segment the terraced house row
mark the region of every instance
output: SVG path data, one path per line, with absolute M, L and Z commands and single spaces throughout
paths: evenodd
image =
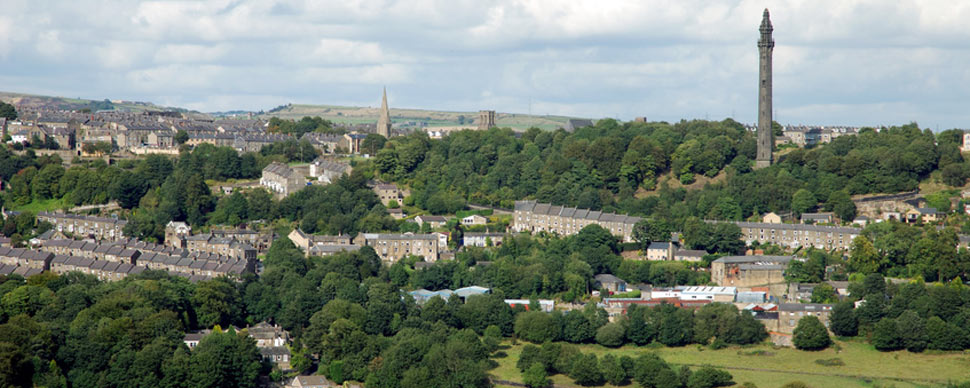
M 633 227 L 642 218 L 605 212 L 559 206 L 531 201 L 515 201 L 514 218 L 512 228 L 514 232 L 547 232 L 566 236 L 578 233 L 584 227 L 591 224 L 596 224 L 606 229 L 626 242 L 632 242 Z
M 122 219 L 88 216 L 64 213 L 39 212 L 37 215 L 38 222 L 44 221 L 51 223 L 58 232 L 66 233 L 78 237 L 84 238 L 89 237 L 98 240 L 116 240 L 124 238 L 123 229 L 127 225 L 127 221 Z
M 196 252 L 129 239 L 110 243 L 97 243 L 86 241 L 56 239 L 42 242 L 42 247 L 38 250 L 30 250 L 10 248 L 0 248 L 0 264 L 5 264 L 36 269 L 38 273 L 44 270 L 50 270 L 55 273 L 65 273 L 73 271 L 94 275 L 103 280 L 118 280 L 129 274 L 140 273 L 147 269 L 166 271 L 174 275 L 185 277 L 193 281 L 208 279 L 221 276 L 240 276 L 245 273 L 256 272 L 256 260 L 202 252 Z
M 741 238 L 749 245 L 753 242 L 776 244 L 787 248 L 810 247 L 829 250 L 849 250 L 853 239 L 861 233 L 861 228 L 849 227 L 827 226 L 804 224 L 794 224 L 751 222 L 733 222 L 740 227 L 742 234 Z

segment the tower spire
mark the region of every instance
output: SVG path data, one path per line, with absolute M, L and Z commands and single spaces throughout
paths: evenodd
M 390 138 L 391 128 L 391 121 L 389 113 L 389 109 L 387 101 L 386 86 L 383 89 L 382 101 L 381 108 L 377 125 L 376 129 L 376 133 L 385 137 L 386 138 Z
M 758 113 L 757 146 L 756 168 L 768 167 L 772 161 L 773 136 L 772 121 L 772 56 L 774 41 L 772 37 L 773 27 L 771 23 L 768 9 L 766 8 L 763 14 L 763 18 L 759 29 L 760 37 L 758 44 L 760 60 L 759 69 L 759 94 Z

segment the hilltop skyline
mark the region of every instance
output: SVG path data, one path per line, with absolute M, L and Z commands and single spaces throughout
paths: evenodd
M 747 124 L 757 121 L 757 29 L 763 8 L 770 8 L 775 27 L 774 110 L 777 122 L 796 124 L 892 125 L 915 121 L 927 129 L 965 128 L 970 116 L 960 108 L 970 102 L 970 75 L 960 65 L 968 59 L 967 40 L 970 30 L 960 22 L 970 13 L 970 6 L 928 2 L 872 4 L 833 2 L 794 4 L 745 1 L 711 5 L 701 2 L 601 2 L 597 4 L 549 2 L 443 2 L 367 4 L 302 4 L 298 2 L 110 3 L 79 1 L 52 7 L 14 0 L 0 17 L 0 83 L 5 91 L 99 99 L 106 98 L 145 101 L 203 111 L 264 110 L 286 103 L 380 106 L 380 89 L 386 85 L 390 107 L 461 111 L 492 109 L 496 111 L 630 120 L 638 116 L 667 121 L 696 118 L 718 120 L 728 117 Z

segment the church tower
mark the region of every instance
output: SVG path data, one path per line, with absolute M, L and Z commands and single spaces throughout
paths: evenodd
M 759 84 L 758 122 L 757 133 L 757 145 L 756 168 L 768 167 L 772 161 L 773 136 L 772 127 L 772 55 L 774 44 L 772 36 L 773 28 L 769 16 L 769 11 L 765 8 L 760 28 L 760 38 L 758 42 L 760 57 Z
M 376 133 L 384 137 L 389 139 L 391 134 L 391 122 L 387 100 L 386 91 L 386 86 L 383 92 L 382 103 L 379 117 L 376 129 Z

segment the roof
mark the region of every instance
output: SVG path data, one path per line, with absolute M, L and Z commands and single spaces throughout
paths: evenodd
M 783 230 L 813 231 L 820 232 L 827 232 L 849 234 L 859 235 L 863 229 L 852 227 L 826 226 L 802 224 L 784 224 L 753 222 L 730 222 L 736 224 L 742 228 L 756 228 Z M 716 223 L 720 221 L 707 221 L 711 223 Z
M 780 256 L 758 255 L 753 255 L 749 256 L 730 256 L 722 257 L 714 261 L 714 263 L 737 264 L 751 264 L 758 265 L 781 264 L 787 264 L 796 257 L 792 256 Z
M 725 287 L 703 286 L 690 286 L 680 292 L 685 293 L 691 293 L 712 294 L 729 295 L 733 295 L 737 293 L 736 287 Z
M 648 250 L 661 249 L 666 250 L 672 245 L 668 242 L 651 242 L 649 246 L 648 245 Z
M 595 281 L 602 284 L 609 283 L 626 283 L 622 279 L 610 274 L 601 274 L 594 276 Z
M 783 303 L 778 305 L 780 311 L 802 311 L 806 312 L 817 311 L 829 311 L 833 308 L 834 304 L 822 304 L 800 303 Z
M 675 252 L 675 256 L 688 257 L 701 257 L 706 256 L 709 252 L 702 250 L 692 250 L 680 249 Z
M 310 376 L 296 376 L 290 384 L 293 385 L 297 385 L 297 381 L 300 386 L 337 386 L 329 380 L 324 376 L 320 375 L 312 375 Z
M 437 241 L 438 237 L 434 234 L 415 234 L 411 233 L 397 234 L 387 234 L 367 233 L 362 234 L 366 240 L 422 240 Z
M 443 216 L 423 215 L 417 217 L 415 218 L 420 218 L 422 222 L 446 222 L 447 220 L 448 219 Z
M 478 286 L 470 286 L 468 287 L 460 288 L 454 291 L 454 293 L 463 298 L 466 298 L 473 295 L 479 295 L 489 293 L 491 289 L 487 288 Z

